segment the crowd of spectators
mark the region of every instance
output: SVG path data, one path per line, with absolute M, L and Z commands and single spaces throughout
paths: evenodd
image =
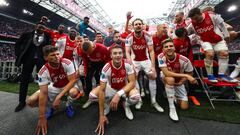
M 4 43 L 0 43 L 0 61 L 11 61 L 15 60 L 14 48 L 14 44 Z
M 14 36 L 19 37 L 23 32 L 27 32 L 32 30 L 34 29 L 34 25 L 33 25 L 19 21 L 20 20 L 11 19 L 1 16 L 0 25 L 0 34 L 3 35 L 10 36 Z
M 233 51 L 240 50 L 240 39 L 237 39 L 232 42 L 228 44 L 229 51 Z

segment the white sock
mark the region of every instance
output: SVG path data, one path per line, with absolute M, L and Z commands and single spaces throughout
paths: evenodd
M 98 97 L 93 93 L 91 91 L 89 94 L 89 99 L 90 101 L 94 101 L 97 102 L 98 101 Z
M 72 103 L 77 99 L 70 97 L 72 96 L 68 96 L 67 99 L 66 106 L 68 106 L 72 105 Z
M 231 78 L 235 78 L 239 75 L 240 69 L 237 67 L 236 66 L 234 70 L 230 75 Z
M 174 98 L 175 94 L 174 86 L 171 86 L 167 84 L 166 83 L 165 88 L 167 97 L 169 104 L 169 108 L 175 108 L 174 102 Z
M 204 59 L 204 62 L 206 70 L 208 75 L 213 74 L 213 60 L 208 59 Z
M 156 101 L 156 80 L 150 80 L 149 78 L 149 88 L 151 99 L 151 103 L 155 103 Z
M 228 68 L 228 64 L 229 58 L 219 58 L 218 61 L 219 68 L 219 72 L 217 73 L 221 74 L 225 74 Z

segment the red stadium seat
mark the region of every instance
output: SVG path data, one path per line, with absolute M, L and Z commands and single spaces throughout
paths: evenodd
M 194 70 L 195 70 L 199 80 L 205 93 L 209 100 L 211 105 L 212 105 L 213 109 L 215 109 L 215 107 L 213 103 L 213 101 L 240 101 L 240 100 L 234 99 L 222 99 L 216 98 L 211 94 L 211 90 L 209 88 L 210 86 L 219 87 L 230 87 L 235 93 L 235 87 L 239 85 L 236 83 L 232 83 L 226 82 L 219 80 L 217 83 L 209 82 L 209 80 L 203 76 L 203 68 L 205 68 L 204 60 L 195 60 L 194 63 Z M 215 60 L 213 63 L 213 67 L 218 67 L 218 64 Z M 195 69 L 198 68 L 199 70 Z

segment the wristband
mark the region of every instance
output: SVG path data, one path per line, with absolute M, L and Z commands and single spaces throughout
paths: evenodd
M 125 92 L 122 88 L 121 90 L 116 93 L 120 96 L 120 97 L 126 94 L 125 93 Z

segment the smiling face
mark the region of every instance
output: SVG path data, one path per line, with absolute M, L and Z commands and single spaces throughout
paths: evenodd
M 138 19 L 134 21 L 133 24 L 134 31 L 138 33 L 142 31 L 143 27 L 143 24 L 141 20 Z
M 65 26 L 63 25 L 59 25 L 58 27 L 58 31 L 61 35 L 64 31 L 65 29 Z
M 75 29 L 70 29 L 69 34 L 70 39 L 73 40 L 74 40 L 77 35 L 77 33 Z
M 113 63 L 117 64 L 121 63 L 123 57 L 123 53 L 122 48 L 118 47 L 120 48 L 115 48 L 113 47 L 111 51 L 111 57 L 113 61 Z
M 171 41 L 164 43 L 163 46 L 163 51 L 168 57 L 172 57 L 175 53 L 175 47 L 173 43 L 174 42 L 169 42 Z
M 115 43 L 117 43 L 121 42 L 120 39 L 120 33 L 114 33 L 114 35 L 113 39 Z
M 103 38 L 101 33 L 98 33 L 95 38 L 96 42 L 98 43 L 102 43 L 103 42 Z
M 45 29 L 45 26 L 41 24 L 37 24 L 35 30 L 36 28 L 36 32 L 39 34 L 43 34 Z
M 157 26 L 157 32 L 158 34 L 167 35 L 167 25 L 165 24 L 161 24 Z
M 184 17 L 184 13 L 182 12 L 177 12 L 175 16 L 175 22 L 177 23 L 181 23 Z
M 83 41 L 84 41 L 83 37 L 79 36 L 77 36 L 76 39 L 76 45 L 80 47 L 82 47 Z

